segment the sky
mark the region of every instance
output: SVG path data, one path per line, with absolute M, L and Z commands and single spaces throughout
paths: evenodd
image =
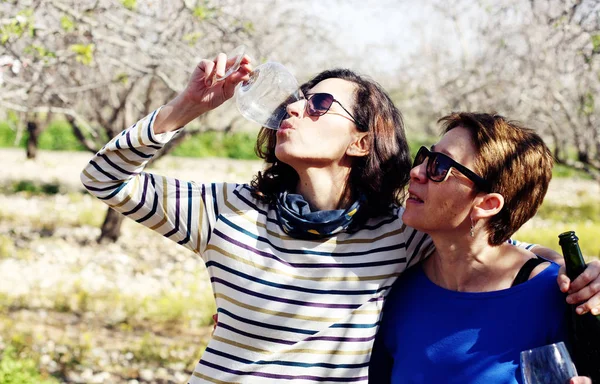
M 390 73 L 397 69 L 412 54 L 424 47 L 431 49 L 443 46 L 460 46 L 460 39 L 456 24 L 444 19 L 429 5 L 424 5 L 421 1 L 383 0 L 376 1 L 372 0 L 332 0 L 328 1 L 313 1 L 312 12 L 325 20 L 335 31 L 335 39 L 351 54 L 363 58 L 365 62 L 371 62 L 378 67 L 378 72 Z

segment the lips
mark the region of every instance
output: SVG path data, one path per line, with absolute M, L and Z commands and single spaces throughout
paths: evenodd
M 293 129 L 293 127 L 290 121 L 289 120 L 286 120 L 282 121 L 279 127 L 279 130 Z
M 408 193 L 408 199 L 406 200 L 419 203 L 423 203 L 424 201 L 416 194 L 413 191 L 409 190 Z

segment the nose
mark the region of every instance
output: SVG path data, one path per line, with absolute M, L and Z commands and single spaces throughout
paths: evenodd
M 286 112 L 287 112 L 289 116 L 293 116 L 295 117 L 302 118 L 304 113 L 305 104 L 306 100 L 305 99 L 301 99 L 287 105 L 286 108 Z
M 411 170 L 409 174 L 410 175 L 410 179 L 416 181 L 414 182 L 423 183 L 427 181 L 426 167 L 427 165 L 428 159 L 425 159 L 421 164 L 414 166 Z

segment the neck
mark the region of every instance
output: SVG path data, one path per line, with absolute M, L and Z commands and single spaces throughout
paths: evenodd
M 348 182 L 350 171 L 350 167 L 336 167 L 334 168 L 308 168 L 298 172 L 299 180 L 296 189 L 296 193 L 301 194 L 310 205 L 312 210 L 330 210 L 347 208 L 352 202 L 352 194 L 348 190 Z
M 488 243 L 488 235 L 481 231 L 472 238 L 468 233 L 436 234 L 431 235 L 436 248 L 435 253 L 423 263 L 423 268 L 428 278 L 437 285 L 449 290 L 465 292 L 482 292 L 499 290 L 509 288 L 520 267 L 531 256 L 528 252 L 506 244 L 491 247 Z

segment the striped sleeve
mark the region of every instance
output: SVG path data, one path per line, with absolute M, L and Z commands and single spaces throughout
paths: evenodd
M 216 214 L 213 202 L 214 186 L 204 185 L 144 172 L 144 168 L 156 153 L 170 140 L 178 134 L 181 130 L 157 135 L 153 130 L 153 124 L 160 109 L 158 109 L 118 135 L 103 147 L 90 161 L 83 170 L 80 176 L 82 183 L 89 192 L 115 210 L 195 252 L 202 255 L 211 229 L 214 225 Z
M 539 245 L 535 244 L 527 243 L 514 239 L 510 239 L 506 241 L 512 245 L 528 250 L 533 250 L 531 249 Z

